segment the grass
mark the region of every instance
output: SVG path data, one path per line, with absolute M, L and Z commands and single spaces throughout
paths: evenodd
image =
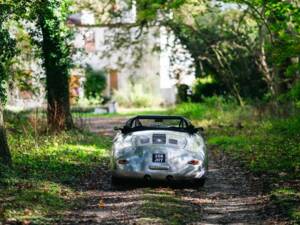
M 100 114 L 94 113 L 90 111 L 86 112 L 73 112 L 72 114 L 74 118 L 95 118 L 99 117 L 104 118 L 110 118 L 124 116 L 134 116 L 138 114 L 142 115 L 146 115 L 151 114 L 149 115 L 161 114 L 165 114 L 167 111 L 167 109 L 163 108 L 157 108 L 159 107 L 153 108 L 154 107 L 150 107 L 148 108 L 133 108 L 125 109 L 127 108 L 122 108 L 118 110 L 118 113 L 108 113 Z
M 28 114 L 14 114 L 8 113 L 6 117 L 8 134 L 14 162 L 13 169 L 0 167 L 0 221 L 14 218 L 20 221 L 29 220 L 36 224 L 45 224 L 51 218 L 59 217 L 63 211 L 74 208 L 80 200 L 78 186 L 81 182 L 96 166 L 108 163 L 108 150 L 111 144 L 109 139 L 96 136 L 92 134 L 76 131 L 67 132 L 57 135 L 41 131 L 43 121 L 38 120 L 36 116 L 28 119 Z M 217 146 L 219 150 L 225 152 L 253 173 L 259 175 L 265 174 L 272 183 L 270 193 L 272 201 L 281 207 L 282 211 L 294 223 L 300 223 L 300 183 L 300 120 L 299 115 L 283 118 L 257 116 L 256 109 L 251 106 L 239 107 L 235 103 L 219 98 L 211 98 L 200 104 L 184 103 L 170 109 L 154 111 L 145 109 L 138 111 L 133 110 L 111 115 L 101 115 L 101 117 L 128 116 L 139 114 L 173 114 L 182 115 L 192 119 L 194 124 L 205 127 L 208 144 Z M 173 192 L 167 189 L 159 191 L 146 189 L 140 223 L 158 222 L 164 224 L 176 225 L 185 223 L 187 217 L 191 221 L 196 221 L 199 215 L 192 211 L 192 206 L 185 202 Z M 86 113 L 85 116 L 92 117 L 98 115 Z
M 242 160 L 252 172 L 262 173 L 277 174 L 284 172 L 289 176 L 299 178 L 300 166 L 300 148 L 299 144 L 300 140 L 300 136 L 298 129 L 300 130 L 300 119 L 296 117 L 295 118 L 271 120 L 258 122 L 253 121 L 251 122 L 245 123 L 243 129 L 238 129 L 234 127 L 227 127 L 221 130 L 212 130 L 210 134 L 209 144 L 214 144 L 219 146 L 238 160 Z
M 292 218 L 295 223 L 299 224 L 300 220 L 300 208 L 299 204 L 300 200 L 300 192 L 295 189 L 291 188 L 278 188 L 272 192 L 271 198 L 281 209 L 288 217 Z
M 201 215 L 196 210 L 195 212 L 194 206 L 187 202 L 184 202 L 180 197 L 175 194 L 174 190 L 166 188 L 161 188 L 159 189 L 144 189 L 144 195 L 143 204 L 141 210 L 142 217 L 139 219 L 138 224 L 149 224 L 156 223 L 167 225 L 178 225 L 199 221 Z
M 221 98 L 213 98 L 207 100 L 200 104 L 187 103 L 179 105 L 170 112 L 174 114 L 180 114 L 192 119 L 194 124 L 206 127 L 207 142 L 211 146 L 218 146 L 218 149 L 225 152 L 251 172 L 258 175 L 266 175 L 269 179 L 268 183 L 271 183 L 271 194 L 274 198 L 276 204 L 280 205 L 283 203 L 282 211 L 295 223 L 300 223 L 299 217 L 300 213 L 300 182 L 300 118 L 298 114 L 287 118 L 281 118 L 268 115 L 262 117 L 257 115 L 256 110 L 253 106 L 240 107 L 231 102 L 228 102 Z M 280 190 L 293 190 L 293 194 L 288 195 Z
M 6 168 L 2 166 L 0 169 L 0 221 L 14 220 L 21 221 L 31 221 L 32 224 L 45 224 L 50 223 L 50 218 L 59 217 L 63 211 L 74 208 L 80 200 L 80 193 L 79 188 L 82 180 L 85 176 L 93 171 L 95 167 L 108 163 L 108 156 L 111 143 L 109 139 L 101 137 L 85 132 L 73 131 L 56 134 L 47 133 L 36 135 L 30 122 L 20 116 L 17 123 L 8 119 L 8 136 L 13 158 L 13 168 Z M 23 132 L 15 132 L 18 130 L 23 130 Z M 24 132 L 24 127 L 26 127 L 26 132 Z

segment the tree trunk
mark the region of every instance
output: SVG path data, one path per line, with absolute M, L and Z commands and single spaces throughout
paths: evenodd
M 70 111 L 69 94 L 68 86 L 66 87 L 61 83 L 66 83 L 68 84 L 68 78 L 67 81 L 62 81 L 62 76 L 57 79 L 58 77 L 54 74 L 50 73 L 51 74 L 47 74 L 47 80 L 46 84 L 47 94 L 47 102 L 48 100 L 47 114 L 48 124 L 52 130 L 64 130 L 73 128 L 73 123 L 71 113 Z M 58 79 L 60 83 L 61 84 L 57 84 Z
M 7 140 L 6 133 L 4 125 L 3 116 L 3 108 L 4 107 L 0 106 L 0 163 L 2 163 L 5 165 L 11 166 L 12 162 L 11 156 Z
M 60 28 L 58 19 L 54 16 L 50 14 L 49 18 L 47 18 L 47 14 L 42 11 L 40 15 L 39 14 L 38 24 L 41 28 L 43 40 L 42 41 L 42 56 L 44 61 L 43 65 L 45 69 L 46 77 L 46 84 L 47 98 L 48 104 L 47 113 L 48 123 L 51 129 L 59 131 L 73 128 L 73 123 L 71 114 L 70 110 L 69 87 L 69 52 L 64 39 L 60 34 Z M 55 24 L 56 26 L 52 25 Z
M 265 42 L 264 37 L 261 36 L 264 34 L 260 34 L 260 50 L 259 50 L 257 63 L 260 70 L 263 75 L 263 78 L 267 84 L 272 95 L 272 96 L 276 96 L 277 94 L 277 87 L 275 79 L 275 72 L 273 68 L 273 71 L 271 71 L 268 65 L 265 50 Z
M 267 31 L 267 29 L 266 24 L 261 24 L 259 28 L 259 33 L 258 31 L 259 39 L 259 44 L 258 57 L 257 64 L 259 69 L 263 75 L 263 78 L 267 84 L 271 94 L 274 98 L 278 93 L 278 84 L 276 79 L 276 75 L 275 68 L 273 68 L 268 65 L 267 56 L 265 50 Z M 261 15 L 265 15 L 266 1 L 264 1 L 263 4 L 261 11 Z

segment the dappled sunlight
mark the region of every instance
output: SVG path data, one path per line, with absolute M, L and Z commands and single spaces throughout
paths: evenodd
M 197 209 L 197 205 L 189 204 L 178 196 L 176 196 L 174 191 L 168 190 L 162 190 L 158 189 L 148 190 L 146 188 L 143 200 L 144 198 L 144 202 L 142 206 L 142 217 L 137 221 L 142 223 L 143 220 L 151 221 L 153 222 L 157 222 L 168 225 L 178 225 L 187 223 L 191 223 L 194 221 L 198 221 L 201 217 L 201 213 Z
M 14 218 L 20 220 L 43 221 L 47 220 L 47 214 L 57 214 L 57 216 L 63 211 L 73 209 L 77 200 L 82 194 L 77 190 L 85 187 L 85 178 L 101 165 L 107 164 L 109 160 L 109 151 L 110 141 L 91 134 L 89 135 L 77 132 L 72 132 L 68 133 L 64 133 L 58 136 L 40 136 L 36 139 L 30 136 L 25 142 L 20 143 L 15 140 L 11 140 L 16 149 L 13 153 L 14 163 L 14 168 L 7 173 L 1 180 L 1 184 L 10 187 L 9 189 L 0 189 L 1 203 L 5 208 L 4 214 L 5 218 Z M 23 152 L 19 147 L 22 146 Z
M 99 161 L 100 157 L 104 157 L 102 158 L 108 157 L 108 150 L 103 148 L 100 148 L 95 145 L 82 145 L 78 144 L 78 145 L 65 144 L 65 145 L 49 148 L 49 150 L 55 158 L 61 161 L 72 162 L 72 161 L 76 163 L 80 158 L 80 163 L 88 163 L 95 162 Z
M 0 4 L 0 225 L 36 225 L 40 224 L 83 225 L 146 225 L 243 224 L 300 224 L 300 21 L 300 1 L 231 0 L 4 0 Z M 163 123 L 162 115 L 186 117 L 178 123 Z M 147 122 L 148 115 L 157 115 Z
M 1 206 L 5 208 L 4 217 L 9 218 L 14 218 L 20 220 L 30 219 L 32 221 L 43 221 L 46 215 L 50 213 L 55 211 L 60 212 L 71 208 L 70 203 L 66 204 L 71 199 L 75 197 L 73 190 L 66 186 L 52 182 L 47 181 L 15 179 L 13 187 L 5 191 L 0 190 L 0 199 Z

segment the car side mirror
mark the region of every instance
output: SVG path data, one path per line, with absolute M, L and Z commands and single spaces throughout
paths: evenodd
M 194 133 L 198 133 L 198 132 L 202 134 L 204 133 L 204 128 L 202 127 L 195 127 L 194 129 Z
M 196 128 L 199 132 L 204 132 L 205 131 L 203 127 L 200 127 Z
M 114 129 L 113 127 L 114 131 L 122 131 L 122 128 L 120 127 L 114 127 Z

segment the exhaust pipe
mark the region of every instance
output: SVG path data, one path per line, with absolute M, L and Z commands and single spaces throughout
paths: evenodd
M 169 174 L 166 178 L 168 182 L 170 182 L 174 181 L 174 180 L 173 176 L 170 175 Z
M 149 175 L 145 175 L 144 178 L 145 181 L 149 182 L 151 180 L 151 176 Z

